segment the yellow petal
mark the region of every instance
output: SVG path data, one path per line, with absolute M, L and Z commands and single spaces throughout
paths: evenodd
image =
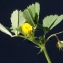
M 32 32 L 32 27 L 29 23 L 25 23 L 23 24 L 22 25 L 22 32 L 25 34 L 30 34 L 28 33 Z

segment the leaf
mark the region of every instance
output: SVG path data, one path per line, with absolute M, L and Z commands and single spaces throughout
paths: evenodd
M 23 26 L 22 25 L 26 20 L 23 15 L 23 13 L 20 9 L 19 14 L 19 19 L 18 23 L 19 21 L 19 26 Z
M 35 4 L 35 14 L 36 12 L 39 16 L 40 9 L 40 5 L 37 1 Z
M 52 27 L 58 17 L 58 15 L 53 15 L 53 17 L 50 23 L 51 23 L 49 27 L 50 30 L 51 27 L 51 25 Z
M 1 31 L 11 36 L 12 38 L 12 34 L 0 23 L 0 31 Z
M 63 20 L 63 15 L 57 16 L 59 15 L 49 15 L 51 16 L 46 16 L 43 20 L 43 27 L 46 27 L 50 29 L 50 30 L 54 28 L 52 27 L 54 27 L 58 24 Z
M 57 19 L 53 25 L 50 29 L 51 29 L 61 22 L 63 19 L 63 15 L 60 15 Z
M 18 27 L 18 10 L 17 10 L 13 11 L 13 13 L 11 15 L 11 19 L 10 17 L 11 20 L 13 30 L 14 29 Z
M 43 20 L 43 27 L 48 27 L 48 29 L 51 23 L 50 22 L 53 17 L 53 15 L 49 15 L 51 16 L 46 16 Z
M 26 21 L 24 17 L 23 18 L 23 13 L 20 9 L 20 11 L 18 10 L 17 10 L 13 11 L 13 13 L 11 15 L 11 19 L 10 17 L 12 25 L 11 29 L 12 28 L 14 30 L 12 30 L 16 35 L 19 34 L 17 30 L 15 29 L 19 26 L 20 26 Z
M 29 6 L 28 9 L 29 12 L 33 20 L 34 20 L 35 14 L 35 5 L 33 4 Z
M 23 13 L 24 15 L 24 16 L 28 23 L 29 23 L 33 26 L 35 26 L 35 25 L 31 16 L 27 8 L 26 11 L 25 9 Z
M 39 20 L 39 16 L 40 10 L 40 5 L 37 1 L 35 4 L 35 18 L 37 15 L 37 22 Z
M 24 16 L 28 23 L 29 22 L 32 26 L 36 26 L 34 25 L 37 24 L 39 18 L 40 6 L 40 5 L 37 1 L 36 3 L 28 6 L 27 9 L 25 9 L 23 13 L 24 13 Z
M 49 28 L 53 22 L 57 19 L 58 15 L 49 15 L 51 16 L 46 16 L 43 20 L 43 25 L 44 27 L 48 27 Z

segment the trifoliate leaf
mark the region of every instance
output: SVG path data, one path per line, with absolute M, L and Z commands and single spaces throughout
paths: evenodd
M 26 21 L 24 17 L 23 18 L 23 13 L 20 9 L 20 11 L 18 10 L 17 10 L 13 11 L 13 13 L 11 15 L 11 19 L 12 27 L 10 27 L 14 30 L 12 30 L 17 36 L 18 32 L 18 31 L 15 29 L 19 27 L 17 26 L 20 26 Z
M 0 23 L 0 31 L 1 31 L 11 36 L 12 38 L 12 34 Z
M 43 20 L 43 27 L 46 27 L 50 29 L 50 30 L 54 28 L 52 27 L 54 27 L 62 21 L 63 17 L 63 15 L 57 16 L 59 15 L 49 15 L 51 16 L 46 16 Z

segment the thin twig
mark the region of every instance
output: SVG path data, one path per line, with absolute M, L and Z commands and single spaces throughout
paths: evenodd
M 51 35 L 47 38 L 47 42 L 51 37 L 58 35 L 56 34 L 60 34 L 63 33 L 63 31 L 60 32 L 56 33 L 55 33 Z

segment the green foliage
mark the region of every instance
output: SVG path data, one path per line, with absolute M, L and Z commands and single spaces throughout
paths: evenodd
M 0 31 L 4 32 L 6 34 L 10 35 L 12 38 L 12 34 L 8 31 L 10 30 L 5 29 L 7 28 L 5 27 L 0 23 Z
M 48 15 L 50 16 L 46 16 L 43 20 L 43 27 L 47 27 L 50 31 L 52 29 L 63 20 L 63 15 L 57 16 L 59 15 Z
M 24 16 L 28 23 L 29 23 L 33 26 L 35 27 L 36 25 L 34 24 L 37 24 L 39 19 L 40 6 L 40 4 L 36 2 L 35 4 L 29 5 L 30 6 L 26 8 L 28 9 L 25 9 L 23 13 L 24 13 Z
M 50 29 L 51 29 L 61 22 L 63 19 L 63 15 L 62 15 L 58 16 L 58 17 L 55 21 L 53 25 L 52 25 Z
M 18 17 L 18 22 L 19 26 L 23 26 L 22 25 L 26 20 L 23 15 L 23 12 L 20 10 L 18 14 L 19 18 Z
M 31 24 L 32 26 L 36 26 L 35 25 L 31 16 L 27 8 L 26 11 L 25 9 L 23 13 L 25 18 L 27 22 Z
M 50 28 L 51 24 L 58 18 L 58 15 L 49 15 L 51 16 L 46 16 L 43 20 L 43 27 L 45 27 Z
M 20 26 L 26 21 L 24 17 L 23 18 L 23 13 L 20 9 L 20 11 L 18 10 L 17 10 L 13 11 L 13 13 L 11 15 L 11 19 L 12 27 L 10 27 L 14 30 L 11 31 L 13 32 L 17 35 L 19 32 L 15 29 Z
M 63 15 L 58 16 L 57 14 L 53 15 L 46 16 L 43 20 L 43 24 L 42 25 L 38 23 L 39 18 L 40 6 L 40 5 L 37 1 L 36 3 L 28 6 L 24 11 L 18 10 L 13 11 L 12 15 L 11 13 L 11 19 L 10 17 L 11 21 L 11 27 L 9 29 L 11 30 L 11 32 L 12 32 L 16 35 L 13 35 L 11 34 L 9 30 L 8 31 L 8 28 L 4 27 L 0 22 L 0 31 L 1 31 L 11 36 L 12 37 L 16 37 L 17 36 L 28 40 L 32 42 L 37 45 L 37 48 L 40 48 L 39 54 L 40 53 L 43 51 L 48 62 L 49 63 L 51 63 L 50 59 L 47 53 L 46 49 L 45 45 L 46 47 L 46 44 L 50 38 L 54 36 L 54 38 L 55 36 L 58 41 L 57 44 L 59 49 L 63 49 L 63 41 L 60 41 L 57 35 L 58 34 L 63 33 L 63 31 L 61 32 L 50 35 L 47 39 L 46 37 L 46 33 L 51 30 L 58 24 L 63 20 Z M 32 27 L 33 27 L 31 32 L 28 34 L 24 34 L 22 31 L 22 27 L 21 27 L 24 22 L 25 24 L 25 22 L 29 23 L 31 26 Z M 39 28 L 43 30 L 44 32 L 43 36 L 36 37 L 35 34 L 36 28 Z M 24 30 L 26 33 L 27 31 L 28 30 L 25 31 L 25 27 Z M 30 28 L 29 25 L 28 27 Z M 27 26 L 26 28 L 27 29 Z

